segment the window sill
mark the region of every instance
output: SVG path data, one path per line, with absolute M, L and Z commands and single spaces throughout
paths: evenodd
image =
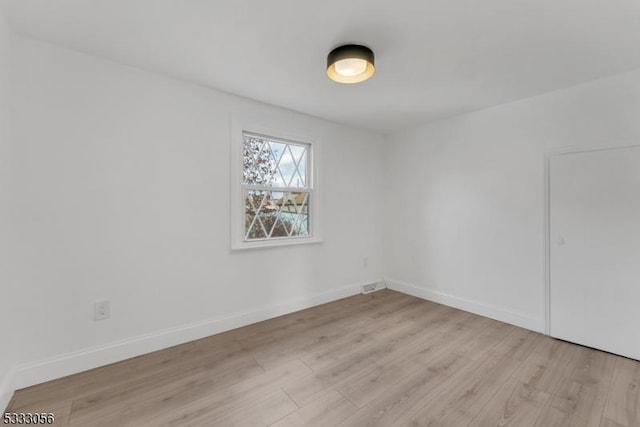
M 279 247 L 315 244 L 323 243 L 322 237 L 302 237 L 300 238 L 294 238 L 278 239 L 266 240 L 235 242 L 232 244 L 231 251 L 242 251 L 246 250 Z

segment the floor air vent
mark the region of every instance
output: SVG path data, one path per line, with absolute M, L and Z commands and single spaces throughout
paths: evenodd
M 362 294 L 367 294 L 379 290 L 387 288 L 384 282 L 374 282 L 376 283 L 371 283 L 363 285 L 362 288 Z

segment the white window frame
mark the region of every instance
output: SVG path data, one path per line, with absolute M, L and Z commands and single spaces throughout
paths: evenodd
M 289 132 L 245 121 L 232 120 L 231 133 L 231 190 L 231 250 L 238 250 L 320 243 L 322 239 L 320 231 L 320 197 L 317 187 L 317 166 L 319 148 L 318 139 L 299 133 Z M 245 206 L 244 193 L 247 187 L 243 181 L 243 159 L 244 137 L 245 133 L 287 143 L 294 143 L 308 145 L 308 176 L 309 182 L 305 188 L 299 190 L 308 191 L 310 195 L 309 212 L 309 236 L 297 236 L 250 240 L 245 240 Z

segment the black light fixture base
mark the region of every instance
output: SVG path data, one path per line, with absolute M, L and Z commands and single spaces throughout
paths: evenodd
M 364 81 L 370 78 L 375 71 L 375 57 L 373 51 L 366 46 L 353 44 L 348 44 L 337 47 L 330 52 L 327 57 L 327 74 L 330 79 L 340 83 L 356 83 Z M 336 69 L 336 63 L 340 61 L 350 59 L 356 59 L 366 61 L 366 67 L 363 72 L 356 75 L 348 75 L 340 74 Z

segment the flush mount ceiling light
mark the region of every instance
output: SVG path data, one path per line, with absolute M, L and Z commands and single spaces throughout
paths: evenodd
M 358 83 L 368 79 L 375 73 L 374 58 L 374 54 L 372 50 L 365 46 L 349 44 L 341 46 L 334 49 L 330 52 L 327 58 L 327 75 L 332 80 L 341 83 Z

